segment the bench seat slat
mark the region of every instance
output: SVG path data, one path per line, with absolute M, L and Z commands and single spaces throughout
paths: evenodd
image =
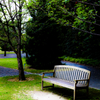
M 50 83 L 59 85 L 64 87 L 69 88 L 74 90 L 74 89 L 75 85 L 74 87 L 75 83 L 73 82 L 69 82 L 61 79 L 55 78 L 43 78 L 43 81 L 50 82 Z M 87 85 L 79 84 L 78 85 L 77 83 L 76 88 L 79 87 L 87 87 Z
M 49 82 L 53 84 L 59 85 L 64 87 L 69 88 L 69 87 L 74 90 L 74 83 L 67 82 L 67 81 L 55 78 L 43 78 L 43 81 Z

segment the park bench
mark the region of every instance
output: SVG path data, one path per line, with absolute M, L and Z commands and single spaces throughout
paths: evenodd
M 44 81 L 49 82 L 53 84 L 52 87 L 54 87 L 54 84 L 65 87 L 66 88 L 68 88 L 74 90 L 73 96 L 73 100 L 75 100 L 76 92 L 77 89 L 86 89 L 87 91 L 87 96 L 88 94 L 89 83 L 90 77 L 90 73 L 91 75 L 90 71 L 89 71 L 85 69 L 80 68 L 72 66 L 62 65 L 55 65 L 54 68 L 54 72 L 47 72 L 43 73 L 42 78 L 42 85 L 41 87 L 43 91 L 43 88 L 48 87 L 50 86 L 43 86 Z M 45 73 L 46 74 L 48 73 L 53 73 L 53 77 L 45 77 Z

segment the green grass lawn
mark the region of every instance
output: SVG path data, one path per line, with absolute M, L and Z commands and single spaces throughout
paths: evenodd
M 27 81 L 29 80 L 26 81 L 22 81 L 20 82 L 16 79 L 19 78 L 15 76 L 11 77 L 12 76 L 8 77 L 0 77 L 0 100 L 33 100 L 33 99 L 30 94 L 31 91 L 37 91 L 35 90 L 39 91 L 41 86 L 41 77 L 36 75 L 28 75 L 26 76 L 28 80 L 29 79 L 31 80 Z
M 6 67 L 9 68 L 18 69 L 18 65 L 17 60 L 16 58 L 3 58 L 5 59 L 0 59 L 0 66 Z
M 18 69 L 18 67 L 17 58 L 2 58 L 4 59 L 0 59 L 0 66 L 6 67 L 9 68 Z M 25 58 L 22 58 L 24 70 L 30 72 L 35 73 L 48 72 L 49 71 L 50 72 L 54 70 L 42 70 L 29 68 L 30 65 L 26 64 L 26 62 Z
M 5 53 L 10 54 L 16 54 L 13 52 L 8 51 Z M 5 54 L 3 53 L 5 52 L 0 50 L 0 54 Z
M 34 100 L 32 96 L 33 94 L 29 92 L 34 91 L 32 92 L 37 91 L 41 91 L 41 76 L 32 74 L 33 75 L 26 75 L 26 79 L 28 80 L 24 81 L 18 81 L 18 76 L 1 77 L 0 78 L 0 100 Z M 52 88 L 46 88 L 42 91 L 46 91 L 51 93 L 56 94 L 65 98 L 67 99 L 65 100 L 72 100 L 73 96 L 73 92 L 72 90 L 61 87 L 60 87 L 56 85 L 54 89 Z M 96 90 L 96 89 L 89 88 L 89 95 L 90 96 L 86 97 L 86 91 L 84 90 L 77 91 L 77 99 L 75 100 L 100 100 L 100 90 Z M 0 66 L 6 67 L 9 68 L 18 69 L 17 59 L 15 58 L 7 58 L 3 59 L 0 59 Z M 23 66 L 25 63 L 25 71 L 33 72 L 34 73 L 38 73 L 48 71 L 53 71 L 51 70 L 43 70 L 29 69 L 29 65 L 26 64 L 25 58 L 21 58 L 23 59 Z M 45 83 L 45 85 L 50 85 L 50 83 Z
M 31 94 L 35 92 L 33 91 L 41 91 L 41 82 L 41 77 L 37 75 L 26 75 L 27 80 L 25 81 L 18 81 L 18 76 L 2 77 L 0 77 L 0 100 L 33 100 L 35 99 L 31 96 L 34 94 Z M 72 100 L 73 96 L 73 90 L 72 90 L 58 86 L 56 85 L 54 89 L 52 88 L 46 88 L 43 90 L 42 91 L 44 92 L 48 92 L 49 94 L 49 92 L 60 96 L 64 98 L 66 98 L 66 100 Z M 90 87 L 89 91 L 89 95 L 87 98 L 86 93 L 86 91 L 85 90 L 81 90 L 77 91 L 77 95 L 75 96 L 77 96 L 76 100 L 100 100 L 100 90 L 92 89 Z M 45 83 L 45 85 L 52 85 L 49 83 Z

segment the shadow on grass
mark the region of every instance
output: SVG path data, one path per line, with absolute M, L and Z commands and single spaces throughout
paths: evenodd
M 87 93 L 85 89 L 81 89 L 76 91 L 76 100 L 100 100 L 100 90 L 96 90 L 96 89 L 89 88 L 89 94 L 87 97 Z M 73 100 L 73 90 L 61 87 L 57 86 L 53 87 L 55 88 L 45 88 L 45 90 L 51 92 L 60 96 L 66 98 L 66 100 Z

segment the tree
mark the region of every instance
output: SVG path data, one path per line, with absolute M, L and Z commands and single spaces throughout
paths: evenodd
M 92 1 L 92 3 L 90 3 L 90 0 L 72 1 L 74 0 L 61 0 L 63 1 L 57 0 L 55 1 L 53 0 L 49 1 L 48 0 L 47 10 L 50 12 L 48 13 L 50 17 L 51 17 L 60 24 L 64 25 L 65 26 L 69 26 L 73 28 L 74 29 L 76 29 L 85 33 L 88 33 L 94 35 L 100 36 L 100 34 L 94 33 L 93 31 L 93 27 L 94 25 L 99 26 L 100 26 L 97 22 L 96 17 L 98 16 L 99 18 L 99 15 L 97 7 L 98 6 L 99 9 L 100 5 L 98 5 L 96 4 L 100 2 L 98 1 L 100 0 Z M 81 26 L 85 23 L 89 25 L 89 30 L 82 29 L 79 27 L 77 27 L 81 25 Z M 64 14 L 61 16 L 66 15 L 66 17 L 60 17 L 58 11 L 59 10 L 60 11 Z M 70 21 L 69 19 L 70 16 Z M 55 9 L 59 9 L 57 10 Z
M 63 55 L 64 55 L 64 47 L 63 45 L 65 41 L 64 39 L 66 28 L 61 25 L 58 24 L 54 21 L 50 19 L 47 15 L 47 14 L 37 7 L 33 6 L 29 7 L 29 10 L 33 19 L 32 19 L 30 23 L 27 24 L 26 32 L 27 34 L 27 42 L 26 49 L 30 56 L 27 58 L 27 62 L 32 65 L 33 68 L 46 69 L 50 69 L 54 68 L 54 65 L 59 64 L 61 64 L 61 59 L 57 58 L 59 57 Z M 42 9 L 45 10 L 46 8 L 45 9 L 46 2 L 43 1 L 45 0 L 37 0 L 36 3 L 38 2 Z
M 23 67 L 21 56 L 21 38 L 23 30 L 24 25 L 23 21 L 24 17 L 27 12 L 24 10 L 23 9 L 23 8 L 25 4 L 25 0 L 0 0 L 0 21 L 1 27 L 0 27 L 2 30 L 0 33 L 0 41 L 4 42 L 5 43 L 9 43 L 9 44 L 14 52 L 16 53 L 17 57 L 18 64 L 19 76 L 19 80 L 25 80 L 25 77 Z
M 56 21 L 57 23 L 66 27 L 70 29 L 67 30 L 71 31 L 67 34 L 66 32 L 66 40 L 71 40 L 70 41 L 70 42 L 67 41 L 66 46 L 67 47 L 66 51 L 70 51 L 66 54 L 70 54 L 68 53 L 71 52 L 71 55 L 76 56 L 83 57 L 88 54 L 89 54 L 88 57 L 93 58 L 99 58 L 100 60 L 100 57 L 96 56 L 99 54 L 100 48 L 100 41 L 99 43 L 100 37 L 97 36 L 100 36 L 99 30 L 98 30 L 100 26 L 100 4 L 99 2 L 100 0 L 79 0 L 81 1 L 75 0 L 76 1 L 70 0 L 47 0 L 45 7 L 45 9 L 43 9 L 41 5 L 38 4 L 40 3 L 32 3 L 35 4 L 35 8 L 36 7 L 42 11 L 46 14 L 47 14 L 50 19 Z M 71 46 L 72 50 L 68 49 L 68 48 L 70 48 Z M 71 38 L 68 37 L 70 36 Z M 93 49 L 96 48 L 98 49 Z M 67 45 L 69 44 L 69 46 Z
M 93 32 L 93 26 L 100 27 L 100 25 L 98 20 L 100 17 L 100 11 L 99 13 L 100 5 L 100 0 L 80 0 L 82 1 L 74 0 L 76 1 L 70 0 L 46 0 L 46 1 L 44 0 L 43 2 L 46 2 L 45 9 L 43 9 L 38 0 L 38 2 L 37 2 L 33 0 L 29 0 L 32 2 L 27 5 L 31 8 L 33 5 L 36 8 L 40 9 L 42 11 L 50 18 L 53 20 L 57 21 L 56 22 L 65 26 L 69 26 L 72 27 L 72 28 L 80 31 L 86 33 L 93 35 L 100 36 L 100 34 L 96 33 Z M 81 29 L 81 28 L 77 26 L 77 23 L 75 26 L 75 22 L 77 22 L 78 20 L 78 25 L 83 23 L 89 24 L 89 28 L 88 30 L 86 29 L 87 30 Z M 89 14 L 87 13 L 88 11 L 89 13 Z M 81 9 L 81 14 L 80 12 Z M 60 14 L 58 13 L 61 12 Z M 70 21 L 69 19 L 70 17 Z

